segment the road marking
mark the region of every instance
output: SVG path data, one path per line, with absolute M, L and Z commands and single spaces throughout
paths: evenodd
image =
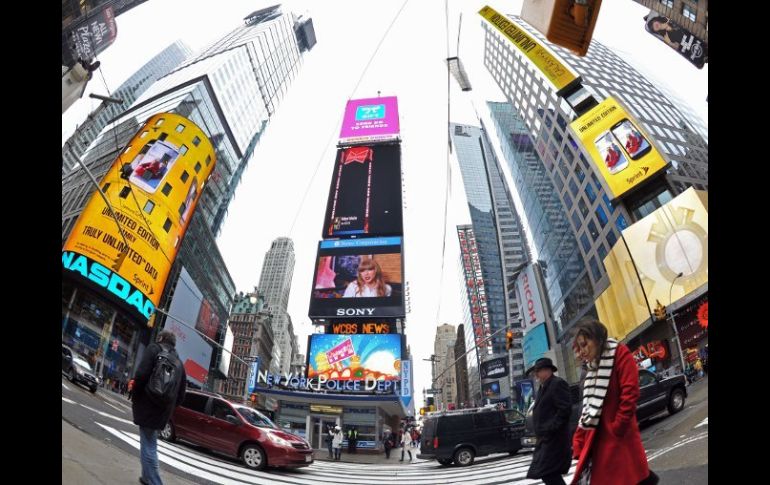
M 72 404 L 79 404 L 74 401 L 64 397 L 62 397 L 62 401 Z
M 708 425 L 708 417 L 707 417 L 697 425 L 693 428 L 697 428 L 701 426 Z
M 122 413 L 123 413 L 127 412 L 123 409 L 119 408 L 118 407 L 113 405 L 108 402 L 105 401 L 105 404 L 113 408 Z
M 126 420 L 98 410 L 86 405 L 85 405 L 81 403 L 77 403 L 81 406 L 89 410 L 98 414 L 130 425 L 134 425 L 133 421 Z
M 67 385 L 62 382 L 61 384 L 63 385 L 61 386 L 68 390 L 70 390 L 70 389 Z
M 678 442 L 671 446 L 660 450 L 654 453 L 648 455 L 648 461 L 653 460 L 675 449 L 698 440 L 709 437 L 707 431 L 683 440 Z

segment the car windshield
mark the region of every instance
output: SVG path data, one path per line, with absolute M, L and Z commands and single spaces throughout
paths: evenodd
M 75 356 L 73 359 L 73 363 L 74 363 L 86 370 L 90 372 L 92 371 L 92 370 L 88 362 L 81 356 Z
M 238 412 L 248 423 L 258 427 L 261 427 L 277 429 L 277 426 L 267 417 L 258 411 L 254 409 L 246 407 L 235 407 Z
M 520 422 L 525 421 L 525 416 L 519 411 L 515 409 L 510 409 L 505 412 L 506 419 L 509 423 Z

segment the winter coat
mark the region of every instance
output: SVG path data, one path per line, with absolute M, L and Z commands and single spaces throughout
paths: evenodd
M 533 420 L 534 430 L 537 440 L 531 464 L 527 474 L 527 478 L 542 478 L 549 475 L 568 473 L 571 463 L 571 445 L 569 431 L 569 420 L 571 412 L 571 403 L 569 387 L 565 380 L 554 375 L 543 383 L 533 409 Z
M 344 440 L 344 436 L 341 430 L 332 434 L 332 447 L 335 448 L 341 448 L 343 440 Z
M 408 446 L 411 441 L 411 436 L 409 432 L 405 431 L 404 431 L 401 436 L 401 446 L 405 448 Z
M 174 348 L 164 343 L 164 348 L 171 350 L 176 357 L 177 370 L 180 380 L 177 384 L 177 396 L 175 401 L 164 407 L 157 405 L 151 401 L 145 392 L 145 387 L 153 371 L 157 355 L 161 352 L 161 345 L 152 342 L 146 349 L 134 376 L 134 384 L 132 394 L 132 401 L 133 421 L 137 426 L 158 430 L 163 429 L 177 406 L 182 403 L 186 390 L 186 374 L 182 363 L 179 359 Z
M 386 434 L 384 441 L 384 447 L 388 449 L 391 449 L 396 447 L 396 441 L 397 439 L 395 433 L 391 432 L 391 433 Z
M 590 457 L 591 460 L 591 485 L 635 485 L 649 476 L 649 468 L 636 417 L 637 403 L 640 393 L 637 367 L 629 350 L 625 345 L 619 344 L 617 348 L 607 393 L 603 401 L 601 417 L 597 428 L 585 429 L 579 426 L 573 438 L 573 457 L 579 460 L 572 483 L 577 484 L 581 474 Z

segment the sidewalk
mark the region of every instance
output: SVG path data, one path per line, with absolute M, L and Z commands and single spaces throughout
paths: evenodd
M 93 485 L 112 484 L 119 485 L 136 485 L 141 471 L 138 449 L 133 455 L 111 445 L 106 442 L 102 442 L 62 420 L 62 484 Z M 190 485 L 194 483 L 161 469 L 161 476 L 165 485 Z
M 347 449 L 343 449 L 339 462 L 346 463 L 373 464 L 385 464 L 409 466 L 409 454 L 405 452 L 403 462 L 400 461 L 401 455 L 401 448 L 396 448 L 391 451 L 390 459 L 386 458 L 384 451 L 377 453 L 372 453 L 368 452 L 364 453 L 359 450 L 354 454 L 348 453 Z M 334 461 L 329 458 L 328 450 L 325 449 L 321 450 L 314 450 L 314 461 Z M 411 452 L 415 460 L 419 450 Z

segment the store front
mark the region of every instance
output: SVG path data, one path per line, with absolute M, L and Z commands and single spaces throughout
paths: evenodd
M 287 431 L 301 436 L 307 440 L 314 449 L 324 450 L 328 448 L 326 437 L 330 429 L 339 424 L 346 439 L 348 430 L 355 426 L 358 433 L 357 449 L 363 452 L 382 452 L 382 444 L 379 438 L 385 429 L 398 429 L 399 422 L 407 415 L 399 398 L 394 395 L 360 395 L 305 392 L 277 389 L 258 388 L 257 393 L 275 397 L 279 403 L 276 413 L 276 424 Z M 347 448 L 347 439 L 342 446 Z

